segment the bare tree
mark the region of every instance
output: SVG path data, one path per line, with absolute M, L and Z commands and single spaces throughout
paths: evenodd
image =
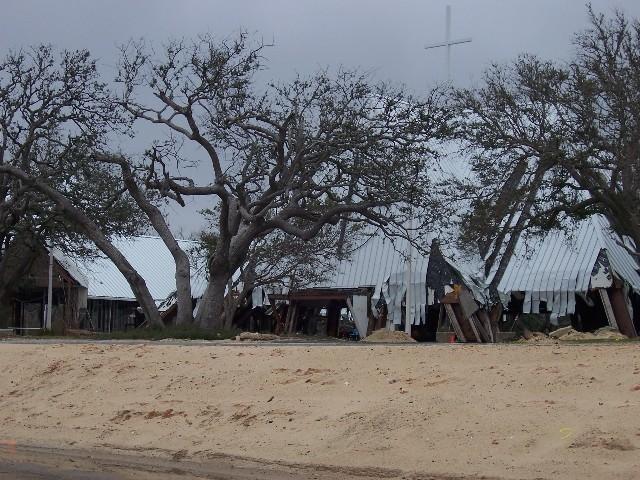
M 314 237 L 307 241 L 281 231 L 274 231 L 252 243 L 243 263 L 228 282 L 227 295 L 225 299 L 224 315 L 226 328 L 231 327 L 236 310 L 254 288 L 267 286 L 271 289 L 279 288 L 293 290 L 321 283 L 333 273 L 340 259 L 348 256 L 352 247 L 360 238 L 358 225 L 337 226 L 327 225 Z M 211 233 L 212 228 L 206 228 L 199 236 L 199 251 L 194 253 L 202 258 L 208 259 L 215 254 L 217 246 L 217 237 Z M 213 212 L 205 212 L 212 220 L 217 225 L 217 215 Z M 342 244 L 342 253 L 338 253 L 339 244 Z
M 188 254 L 180 246 L 175 238 L 159 205 L 157 192 L 146 188 L 146 184 L 150 179 L 149 172 L 146 168 L 135 167 L 133 163 L 122 155 L 98 153 L 95 157 L 96 161 L 119 166 L 125 187 L 142 212 L 146 215 L 148 220 L 169 250 L 176 264 L 176 271 L 175 275 L 177 308 L 176 325 L 183 325 L 190 324 L 193 319 L 191 283 L 191 267 Z M 147 152 L 147 156 L 157 158 L 160 146 L 155 146 Z
M 310 241 L 328 225 L 337 225 L 340 221 L 372 223 L 392 234 L 402 227 L 410 210 L 398 207 L 417 187 L 415 172 L 421 171 L 431 152 L 428 142 L 445 133 L 447 112 L 441 108 L 441 95 L 433 91 L 426 100 L 418 101 L 386 85 L 371 85 L 365 75 L 342 71 L 334 76 L 324 72 L 307 79 L 299 78 L 288 84 L 270 84 L 262 89 L 257 87 L 254 76 L 261 68 L 262 44 L 252 48 L 242 34 L 235 41 L 219 42 L 205 35 L 191 44 L 172 42 L 157 59 L 140 44 L 131 44 L 124 48 L 119 77 L 123 87 L 121 105 L 136 119 L 163 126 L 174 135 L 198 146 L 205 159 L 194 163 L 211 166 L 211 179 L 202 183 L 176 172 L 174 163 L 158 155 L 147 164 L 151 176 L 145 185 L 182 204 L 186 196 L 207 196 L 219 211 L 215 232 L 216 248 L 209 261 L 210 280 L 195 320 L 204 326 L 215 327 L 223 325 L 224 295 L 230 277 L 246 260 L 252 245 L 274 232 L 281 232 L 304 241 Z
M 464 90 L 457 92 L 459 111 L 458 133 L 467 142 L 474 173 L 470 178 L 457 180 L 452 191 L 471 201 L 471 209 L 461 216 L 462 240 L 477 246 L 485 259 L 486 273 L 497 263 L 497 271 L 493 277 L 493 287 L 498 284 L 522 231 L 547 218 L 544 214 L 552 203 L 550 199 L 560 185 L 569 179 L 559 166 L 559 151 L 566 137 L 562 125 L 557 122 L 557 102 L 551 102 L 540 96 L 539 91 L 556 92 L 564 87 L 566 73 L 551 64 L 529 56 L 523 56 L 509 66 L 495 65 L 485 73 L 483 88 L 476 90 Z
M 58 60 L 51 47 L 41 47 L 10 54 L 0 63 L 0 202 L 0 235 L 4 253 L 13 241 L 24 241 L 26 234 L 35 243 L 55 245 L 77 253 L 85 247 L 87 237 L 112 260 L 130 283 L 133 291 L 151 323 L 161 324 L 158 311 L 144 281 L 122 255 L 114 248 L 109 239 L 109 235 L 134 233 L 140 226 L 136 206 L 111 167 L 91 161 L 91 152 L 104 148 L 108 134 L 120 125 L 121 119 L 115 112 L 109 92 L 99 79 L 95 64 L 86 51 L 62 52 Z
M 640 23 L 628 21 L 621 12 L 611 19 L 595 14 L 589 6 L 592 27 L 576 36 L 576 58 L 565 66 L 526 55 L 507 65 L 495 65 L 486 72 L 483 87 L 473 90 L 461 90 L 456 93 L 459 117 L 458 133 L 466 141 L 474 170 L 472 182 L 457 182 L 456 186 L 462 197 L 471 201 L 472 209 L 462 220 L 466 241 L 477 243 L 486 260 L 486 270 L 496 268 L 492 286 L 498 285 L 518 240 L 523 232 L 544 232 L 597 213 L 606 215 L 616 232 L 630 237 L 640 246 L 640 205 L 638 195 L 640 184 L 640 91 L 637 87 L 640 81 Z

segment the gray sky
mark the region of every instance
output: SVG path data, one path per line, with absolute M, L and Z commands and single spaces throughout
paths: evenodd
M 0 12 L 0 53 L 38 43 L 49 43 L 61 48 L 88 48 L 98 58 L 105 75 L 113 76 L 118 44 L 132 38 L 144 37 L 153 41 L 161 41 L 171 37 L 187 37 L 208 31 L 223 38 L 244 29 L 275 44 L 267 53 L 269 75 L 275 79 L 286 79 L 297 73 L 310 73 L 322 67 L 349 66 L 372 71 L 377 79 L 404 84 L 416 95 L 446 79 L 445 49 L 424 51 L 424 45 L 444 40 L 445 6 L 449 3 L 453 8 L 452 37 L 473 37 L 473 43 L 454 47 L 452 59 L 452 75 L 456 86 L 468 86 L 477 83 L 484 68 L 494 61 L 504 62 L 523 52 L 533 53 L 548 59 L 567 59 L 572 53 L 571 41 L 573 34 L 587 26 L 585 2 L 572 0 L 287 0 L 171 0 L 119 0 L 115 1 L 79 0 L 3 0 Z M 640 0 L 592 0 L 595 10 L 607 13 L 619 8 L 632 17 L 640 17 Z M 174 230 L 188 233 L 197 229 L 202 221 L 192 212 L 174 211 L 170 218 Z M 148 139 L 144 134 L 135 148 L 143 150 Z

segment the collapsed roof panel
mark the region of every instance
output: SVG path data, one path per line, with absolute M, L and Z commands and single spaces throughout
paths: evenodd
M 619 237 L 610 230 L 608 221 L 603 216 L 594 216 L 578 223 L 575 229 L 566 231 L 553 231 L 540 238 L 520 239 L 513 255 L 498 286 L 498 291 L 507 296 L 514 292 L 525 292 L 524 312 L 537 314 L 540 302 L 545 301 L 547 310 L 553 313 L 555 317 L 575 312 L 575 293 L 586 293 L 591 287 L 592 273 L 599 255 L 604 250 L 615 275 L 636 289 L 640 288 L 640 277 L 635 259 L 621 244 Z

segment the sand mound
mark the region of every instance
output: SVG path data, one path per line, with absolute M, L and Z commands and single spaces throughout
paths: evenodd
M 249 332 L 242 332 L 237 338 L 237 340 L 244 341 L 271 341 L 276 340 L 280 338 L 278 335 Z
M 571 327 L 564 327 L 556 330 L 550 333 L 549 337 L 562 341 L 578 341 L 601 340 L 623 340 L 628 338 L 616 329 L 607 326 L 599 329 L 593 332 L 581 332 L 576 330 Z
M 595 336 L 600 339 L 621 340 L 629 338 L 618 330 L 608 326 L 599 329 L 594 332 Z
M 385 329 L 382 329 L 375 331 L 370 335 L 361 340 L 364 342 L 375 343 L 413 343 L 417 342 L 406 333 L 401 331 L 389 331 Z
M 565 327 L 559 328 L 549 334 L 549 337 L 556 339 L 558 339 L 563 336 L 572 332 L 576 332 L 572 327 L 568 326 L 569 327 Z
M 555 339 L 551 337 L 543 332 L 533 332 L 525 330 L 523 337 L 524 341 L 532 343 L 555 343 Z

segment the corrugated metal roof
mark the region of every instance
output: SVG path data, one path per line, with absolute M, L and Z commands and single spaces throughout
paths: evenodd
M 638 265 L 633 256 L 620 244 L 621 240 L 618 236 L 611 232 L 609 224 L 603 217 L 597 217 L 593 220 L 600 225 L 601 239 L 612 267 L 615 273 L 630 284 L 635 290 L 640 290 L 640 277 Z
M 62 252 L 59 249 L 55 248 L 51 250 L 53 256 L 60 266 L 64 268 L 68 274 L 82 286 L 86 288 L 88 287 L 89 281 L 87 277 L 81 272 L 75 263 L 71 260 Z
M 170 252 L 159 237 L 149 236 L 139 236 L 130 238 L 121 238 L 113 240 L 113 244 L 125 257 L 144 279 L 153 299 L 160 302 L 165 299 L 176 290 L 175 275 L 175 262 Z M 127 281 L 114 264 L 107 257 L 99 257 L 78 262 L 78 267 L 88 279 L 88 294 L 90 298 L 135 299 Z M 206 270 L 203 265 L 198 265 L 192 261 L 191 279 L 192 283 L 192 295 L 196 298 L 202 295 L 207 285 Z M 197 246 L 197 242 L 185 240 L 179 240 L 180 247 L 188 252 Z
M 625 248 L 618 243 L 618 238 L 611 230 L 608 222 L 603 216 L 594 216 L 579 223 L 573 231 L 553 231 L 541 238 L 520 240 L 499 284 L 498 290 L 506 295 L 517 291 L 526 293 L 528 300 L 534 304 L 530 307 L 535 311 L 535 302 L 543 300 L 552 306 L 551 310 L 560 314 L 572 313 L 575 293 L 586 292 L 589 288 L 594 265 L 601 250 L 605 250 L 615 274 L 636 289 L 640 288 L 640 277 L 637 263 Z
M 593 267 L 601 250 L 605 249 L 613 271 L 635 289 L 640 289 L 640 277 L 636 261 L 620 243 L 620 238 L 611 231 L 608 220 L 602 216 L 595 216 L 578 223 L 573 229 L 568 223 L 564 231 L 552 231 L 539 238 L 520 239 L 499 285 L 498 289 L 501 293 L 509 295 L 513 290 L 525 292 L 525 306 L 535 311 L 540 300 L 545 300 L 548 306 L 554 307 L 552 312 L 571 313 L 575 306 L 575 292 L 586 292 L 589 288 Z M 443 179 L 455 179 L 468 182 L 473 182 L 475 175 L 469 162 L 461 152 L 457 142 L 445 142 L 441 148 L 443 155 L 439 162 L 440 170 L 434 175 Z M 472 278 L 486 277 L 482 274 L 482 260 L 477 258 L 469 261 L 459 258 L 455 248 L 442 251 L 466 270 Z M 489 275 L 482 280 L 488 285 L 495 273 L 496 264 Z M 458 206 L 460 212 L 470 208 L 467 203 L 461 202 Z M 454 230 L 447 233 L 452 239 L 458 233 Z
M 407 241 L 399 238 L 393 241 L 381 234 L 375 234 L 354 250 L 348 259 L 342 260 L 337 266 L 334 274 L 325 282 L 314 287 L 336 288 L 375 287 L 388 278 L 391 273 L 401 272 L 405 269 L 405 260 L 407 253 Z M 426 272 L 428 258 L 414 250 L 412 257 L 413 258 L 412 269 L 417 274 L 422 271 Z
M 375 287 L 390 277 L 391 274 L 400 274 L 405 271 L 408 248 L 408 240 L 401 238 L 389 239 L 381 231 L 376 231 L 361 245 L 352 252 L 348 259 L 340 261 L 334 272 L 327 281 L 310 287 L 311 288 L 340 288 Z M 471 166 L 460 153 L 460 146 L 458 142 L 445 141 L 432 144 L 440 153 L 437 161 L 431 165 L 429 172 L 429 180 L 436 186 L 453 176 L 460 180 L 472 178 Z M 477 255 L 472 258 L 457 251 L 445 241 L 440 247 L 448 262 L 468 278 L 475 278 L 482 269 L 482 259 Z M 413 282 L 424 281 L 430 256 L 424 255 L 413 249 L 412 260 Z M 421 230 L 420 234 L 425 244 L 430 244 L 435 235 Z

